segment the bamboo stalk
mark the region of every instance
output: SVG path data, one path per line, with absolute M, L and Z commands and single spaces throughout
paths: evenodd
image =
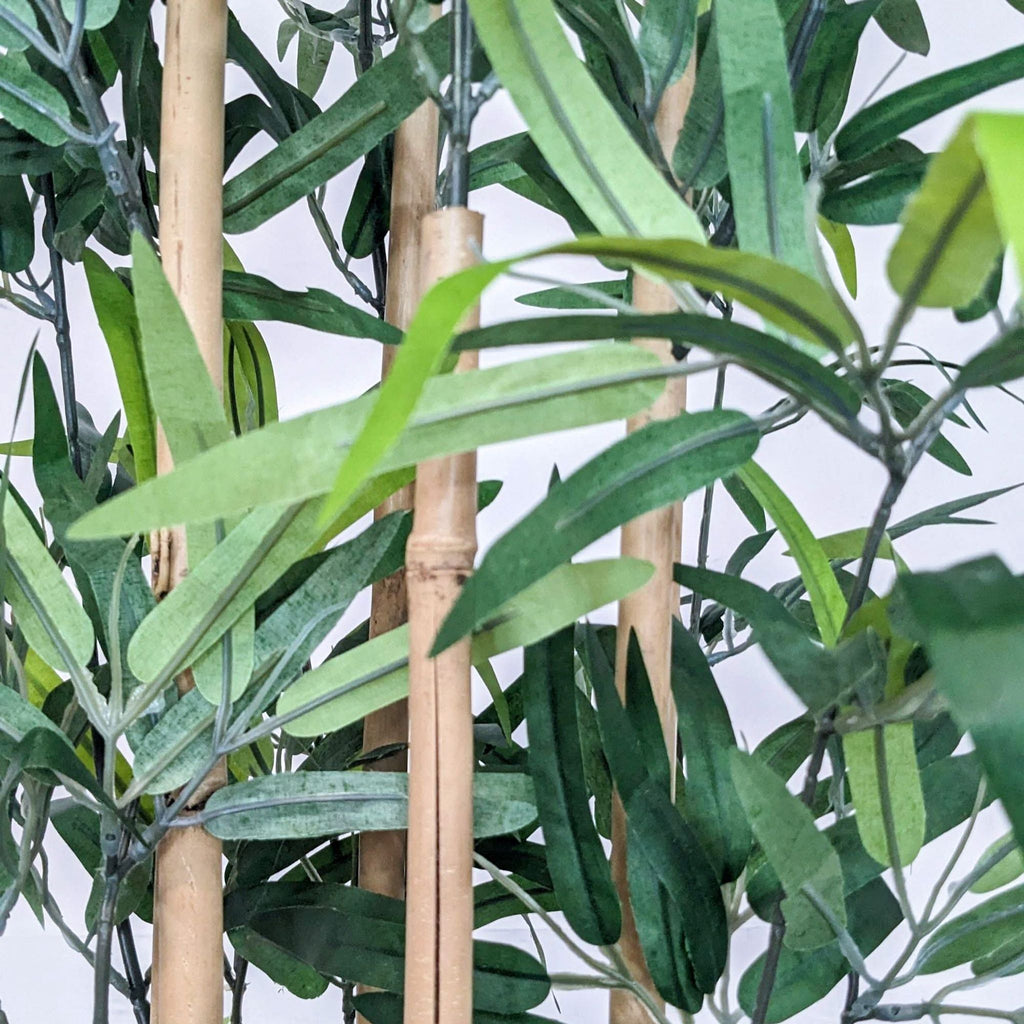
M 620 694 L 625 696 L 627 651 L 630 634 L 635 631 L 657 705 L 674 780 L 676 759 L 676 715 L 671 689 L 671 617 L 679 613 L 678 588 L 673 579 L 673 566 L 681 557 L 682 503 L 678 503 L 640 516 L 622 527 L 621 555 L 650 561 L 656 569 L 652 578 L 644 587 L 620 601 L 616 657 L 616 683 Z M 612 810 L 612 872 L 623 910 L 622 953 L 634 976 L 653 992 L 654 988 L 645 962 L 630 905 L 626 861 L 626 824 L 622 805 L 616 797 Z M 695 64 L 692 59 L 682 77 L 665 91 L 654 122 L 660 143 L 670 160 L 694 89 Z M 630 434 L 654 420 L 672 418 L 686 407 L 686 377 L 671 378 L 662 394 L 651 407 L 626 422 Z M 672 312 L 679 307 L 668 287 L 636 274 L 633 285 L 633 304 L 644 313 Z M 649 1024 L 649 1012 L 627 990 L 611 990 L 609 1024 Z M 639 339 L 634 343 L 658 355 L 665 363 L 673 362 L 671 343 L 658 339 Z
M 410 631 L 410 781 L 404 1009 L 405 1024 L 470 1024 L 472 1017 L 472 812 L 473 742 L 470 691 L 471 653 L 468 638 L 434 658 L 428 657 L 436 633 L 472 568 L 476 547 L 476 456 L 469 453 L 420 464 L 417 476 L 417 509 L 406 557 Z M 422 224 L 421 247 L 424 286 L 474 263 L 482 235 L 482 216 L 463 207 L 449 207 L 429 215 Z M 458 370 L 472 370 L 478 364 L 475 353 L 462 354 Z M 478 309 L 472 310 L 463 326 L 478 325 Z
M 385 319 L 405 331 L 420 299 L 420 262 L 419 237 L 423 218 L 434 209 L 437 158 L 438 110 L 432 102 L 426 102 L 400 126 L 395 135 L 392 187 L 388 272 Z M 405 890 L 405 831 L 362 833 L 359 840 L 358 878 L 360 887 L 385 895 L 402 898 Z M 404 569 L 374 584 L 371 597 L 370 637 L 379 635 L 406 623 L 408 612 Z M 368 716 L 364 722 L 363 745 L 365 751 L 408 740 L 408 702 L 403 700 Z M 389 497 L 375 510 L 375 520 L 413 506 L 414 488 L 410 484 Z M 408 762 L 404 752 L 367 766 L 374 770 L 405 771 Z M 382 378 L 387 375 L 394 357 L 393 348 L 385 348 L 382 357 Z
M 224 71 L 226 55 L 227 0 L 168 0 L 165 65 L 163 79 L 160 167 L 160 240 L 164 270 L 187 318 L 214 384 L 222 388 L 223 362 L 222 289 L 222 192 L 224 125 Z M 222 855 L 220 842 L 198 825 L 170 830 L 156 850 L 152 991 L 152 1024 L 220 1024 L 223 1020 L 223 981 Z M 160 596 L 186 574 L 188 561 L 183 530 L 161 531 L 154 559 L 154 588 Z M 173 462 L 162 434 L 158 442 L 158 472 L 169 472 Z M 226 781 L 223 764 L 204 784 L 200 800 Z M 187 672 L 177 681 L 180 692 L 192 688 L 191 674 Z

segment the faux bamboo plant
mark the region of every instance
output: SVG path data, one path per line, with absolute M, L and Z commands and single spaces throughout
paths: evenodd
M 969 469 L 945 431 L 979 417 L 968 393 L 1024 377 L 1018 292 L 1024 225 L 1015 179 L 1024 151 L 1024 116 L 970 113 L 942 152 L 926 155 L 902 136 L 938 113 L 1024 75 L 1024 46 L 918 80 L 847 113 L 850 81 L 873 20 L 900 50 L 926 54 L 929 32 L 916 0 L 460 0 L 439 20 L 421 3 L 350 4 L 335 13 L 288 1 L 281 50 L 297 38 L 296 86 L 248 38 L 241 6 L 224 20 L 219 2 L 171 2 L 169 34 L 155 31 L 148 0 L 4 0 L 0 5 L 0 258 L 5 300 L 51 328 L 60 362 L 60 400 L 38 354 L 21 382 L 35 409 L 33 438 L 9 444 L 2 486 L 0 757 L 3 763 L 0 920 L 22 898 L 94 966 L 93 1021 L 106 1022 L 110 987 L 129 1000 L 137 1018 L 212 1024 L 222 1016 L 219 842 L 225 843 L 224 916 L 234 1023 L 253 969 L 306 999 L 340 986 L 344 1013 L 371 1021 L 522 1024 L 555 986 L 613 988 L 613 1024 L 683 1013 L 762 1023 L 795 1017 L 841 986 L 843 1021 L 978 1017 L 1022 1021 L 1024 1010 L 971 1004 L 960 993 L 1022 969 L 1024 794 L 1017 765 L 1024 735 L 1024 582 L 996 558 L 915 573 L 898 553 L 908 533 L 946 524 L 1010 488 L 953 498 L 894 523 L 906 482 L 926 455 L 961 474 Z M 480 327 L 471 317 L 485 287 L 540 254 L 484 262 L 471 192 L 495 183 L 563 218 L 574 239 L 544 251 L 602 264 L 600 282 L 561 285 L 521 297 L 555 313 Z M 495 494 L 469 470 L 481 445 L 620 418 L 636 426 L 563 481 L 487 550 L 472 576 L 473 512 Z M 837 447 L 874 458 L 888 478 L 872 522 L 821 537 L 753 456 L 762 439 L 807 416 Z M 380 390 L 279 424 L 263 321 L 380 341 L 390 368 Z M 242 270 L 221 235 L 249 231 L 304 202 L 352 303 L 323 290 L 295 292 Z M 714 669 L 755 646 L 807 710 L 741 751 Z M 101 434 L 77 402 L 70 328 L 90 311 L 68 310 L 65 278 L 83 266 L 125 410 Z M 896 296 L 877 344 L 849 310 L 860 227 L 899 223 L 886 271 Z M 526 950 L 469 938 L 471 929 L 522 912 L 543 920 L 581 959 L 579 974 L 557 975 Z M 993 339 L 953 364 L 908 345 L 905 329 L 920 307 L 954 310 L 947 323 L 990 319 Z M 49 885 L 45 856 L 51 826 L 74 850 L 94 885 L 84 933 L 63 918 Z M 528 131 L 471 149 L 472 118 L 499 87 L 507 90 Z M 208 867 L 199 900 L 166 916 L 167 851 L 185 844 L 184 871 Z M 970 870 L 956 867 L 980 814 L 998 800 L 1012 827 Z M 757 375 L 777 393 L 767 410 L 726 409 L 728 366 Z M 643 550 L 624 532 L 622 558 L 574 563 L 581 549 L 621 525 L 659 523 Z M 732 553 L 714 548 L 717 481 L 754 531 Z M 910 895 L 905 870 L 933 840 L 949 854 L 923 906 Z M 766 954 L 729 981 L 734 934 L 753 917 L 767 923 Z M 544 341 L 585 345 L 479 370 L 471 352 Z M 364 165 L 339 232 L 324 201 L 329 181 L 358 160 Z M 342 46 L 358 68 L 356 84 L 321 108 L 323 69 Z M 672 391 L 698 372 L 716 375 L 714 407 L 681 413 Z M 680 500 L 704 492 L 697 549 L 677 562 Z M 774 542 L 787 548 L 798 574 L 764 587 L 755 559 Z M 374 730 L 411 694 L 411 777 L 401 771 L 402 734 Z M 131 921 L 153 915 L 160 946 L 150 989 Z M 376 585 L 372 621 L 340 638 L 334 628 L 356 595 Z M 412 622 L 381 602 L 407 564 Z M 223 52 L 255 90 L 223 105 Z M 493 704 L 470 720 L 469 666 L 489 681 Z M 523 675 L 499 683 L 489 659 L 523 647 Z M 168 968 L 168 928 L 208 937 Z M 898 1001 L 904 985 L 956 969 L 923 1001 Z M 171 529 L 189 535 L 187 576 L 167 559 Z M 410 824 L 408 929 L 397 851 Z M 23 458 L 43 501 L 41 520 L 20 491 Z M 588 618 L 611 601 L 623 601 L 618 630 Z M 420 466 L 415 523 L 400 498 Z M 210 158 L 181 163 L 182 132 Z M 123 130 L 103 109 L 120 85 Z M 880 594 L 879 560 L 897 568 L 890 590 Z M 422 219 L 426 258 L 407 255 Z M 262 134 L 266 156 L 247 160 L 246 145 Z M 152 554 L 158 603 L 142 567 Z M 471 857 L 489 879 L 472 886 Z

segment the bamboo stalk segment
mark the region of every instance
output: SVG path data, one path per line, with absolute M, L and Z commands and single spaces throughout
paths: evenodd
M 395 137 L 393 166 L 387 292 L 384 312 L 388 322 L 403 330 L 407 328 L 420 298 L 420 232 L 423 219 L 434 210 L 437 156 L 438 110 L 434 102 L 426 102 L 398 128 Z M 381 894 L 399 898 L 405 895 L 405 832 L 364 832 L 359 838 L 358 885 Z M 404 569 L 374 584 L 371 597 L 370 636 L 376 636 L 402 625 L 408 618 Z M 408 705 L 405 699 L 368 716 L 364 722 L 363 745 L 365 751 L 408 740 Z M 375 519 L 413 506 L 414 490 L 411 484 L 390 496 L 375 512 Z M 374 770 L 405 771 L 408 757 L 401 753 L 367 766 Z M 386 376 L 394 356 L 394 349 L 383 348 L 381 377 Z
M 410 775 L 404 1012 L 405 1024 L 470 1024 L 472 1017 L 472 816 L 473 742 L 470 691 L 471 653 L 468 637 L 433 659 L 428 656 L 437 632 L 472 567 L 476 549 L 476 456 L 469 453 L 423 463 L 418 467 L 416 514 L 406 556 L 410 633 Z M 422 222 L 421 247 L 424 286 L 474 263 L 482 235 L 482 216 L 462 207 L 450 207 L 431 214 Z M 459 371 L 477 367 L 476 354 L 464 352 L 459 361 Z M 475 308 L 462 326 L 477 326 L 480 316 Z
M 679 613 L 679 590 L 673 579 L 673 567 L 681 556 L 682 504 L 678 503 L 646 514 L 624 525 L 621 536 L 621 555 L 650 561 L 656 570 L 647 585 L 620 601 L 616 658 L 616 683 L 620 694 L 625 696 L 628 643 L 631 631 L 636 633 L 658 709 L 674 780 L 676 757 L 676 716 L 670 681 L 671 645 L 671 617 Z M 626 860 L 626 825 L 622 804 L 615 798 L 612 810 L 612 872 L 623 910 L 622 953 L 634 976 L 653 991 L 629 902 Z M 654 123 L 660 144 L 670 159 L 694 89 L 695 67 L 692 60 L 682 77 L 665 91 Z M 670 378 L 664 391 L 651 407 L 626 422 L 629 434 L 653 421 L 677 416 L 686 407 L 686 377 Z M 679 307 L 668 287 L 636 274 L 633 285 L 633 304 L 643 313 L 673 312 Z M 614 989 L 610 995 L 610 1024 L 649 1024 L 649 1012 L 628 992 Z M 665 363 L 673 362 L 671 343 L 658 339 L 639 339 L 634 343 L 658 355 Z
M 164 270 L 189 322 L 215 386 L 222 387 L 222 191 L 224 127 L 224 71 L 226 55 L 227 0 L 168 0 L 163 87 L 160 168 L 160 240 Z M 160 843 L 156 851 L 152 991 L 152 1024 L 220 1024 L 223 1020 L 223 939 L 221 843 L 198 825 L 171 830 Z M 154 557 L 154 587 L 159 597 L 188 571 L 183 530 L 161 531 Z M 163 435 L 158 440 L 158 472 L 169 472 L 173 463 Z M 223 765 L 203 785 L 200 801 L 225 781 Z M 178 679 L 179 691 L 192 688 L 190 672 Z

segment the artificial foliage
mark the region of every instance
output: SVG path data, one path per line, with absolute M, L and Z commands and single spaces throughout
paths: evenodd
M 1024 580 L 995 555 L 934 570 L 917 572 L 900 555 L 905 536 L 955 529 L 1020 481 L 1017 436 L 993 431 L 987 442 L 1007 454 L 1005 487 L 975 494 L 951 426 L 981 425 L 970 398 L 984 388 L 1017 411 L 1024 358 L 1019 286 L 1024 267 L 1024 114 L 984 112 L 984 93 L 1024 77 L 1022 45 L 941 72 L 929 67 L 929 4 L 915 0 L 459 0 L 439 10 L 420 0 L 355 0 L 334 11 L 285 0 L 276 54 L 250 40 L 245 3 L 229 11 L 226 57 L 244 73 L 248 89 L 224 106 L 223 388 L 217 392 L 160 258 L 162 6 L 149 0 L 0 0 L 0 298 L 23 313 L 22 331 L 59 355 L 55 377 L 36 350 L 22 368 L 7 360 L 35 429 L 5 445 L 0 498 L 0 927 L 21 900 L 93 966 L 96 998 L 79 1019 L 107 1024 L 110 999 L 127 1000 L 138 1024 L 150 1020 L 150 971 L 132 923 L 154 917 L 153 851 L 185 822 L 224 842 L 223 904 L 230 1022 L 265 1020 L 244 991 L 256 971 L 302 1000 L 341 990 L 322 1019 L 402 1020 L 407 948 L 404 901 L 360 886 L 360 835 L 402 831 L 418 811 L 402 761 L 404 739 L 367 747 L 363 721 L 409 696 L 410 676 L 458 653 L 487 685 L 491 703 L 470 722 L 473 886 L 473 927 L 524 914 L 579 957 L 575 974 L 551 973 L 540 951 L 476 939 L 462 1017 L 437 1015 L 431 1024 L 545 1024 L 536 1008 L 560 988 L 618 989 L 651 1022 L 821 1019 L 819 1003 L 838 990 L 840 1020 L 1024 1019 L 1024 1009 L 986 1002 L 986 983 L 1024 972 L 1024 676 Z M 549 493 L 459 574 L 442 621 L 410 657 L 410 626 L 336 628 L 355 599 L 404 569 L 422 571 L 427 517 L 444 504 L 444 487 L 385 506 L 425 465 L 458 465 L 483 445 L 641 416 L 681 377 L 713 376 L 715 402 L 643 422 L 550 486 Z M 438 109 L 440 159 L 426 161 L 426 195 L 454 212 L 495 186 L 562 219 L 564 241 L 494 262 L 468 250 L 397 320 L 388 306 L 388 246 L 401 202 L 395 132 L 426 103 Z M 839 460 L 859 452 L 883 471 L 872 520 L 825 536 L 757 460 L 763 437 L 811 421 Z M 274 365 L 259 326 L 270 322 L 380 343 L 390 368 L 378 390 L 280 421 Z M 245 271 L 228 244 L 291 206 L 308 211 L 340 287 L 297 290 Z M 675 565 L 581 555 L 595 540 L 692 495 L 700 542 Z M 777 676 L 804 708 L 751 749 L 732 724 L 720 666 L 758 648 L 747 686 Z M 592 613 L 638 592 L 659 572 L 675 581 L 664 650 L 672 709 L 659 705 L 657 673 L 639 638 Z M 486 287 L 554 254 L 578 262 L 591 283 L 528 284 L 519 298 L 531 315 L 478 327 L 471 318 Z M 98 321 L 116 377 L 121 414 L 99 425 L 76 398 L 75 324 Z M 895 233 L 885 268 L 892 292 L 867 329 L 852 313 L 860 242 L 884 224 Z M 850 83 L 867 47 L 914 55 L 916 80 L 850 108 Z M 941 310 L 950 337 L 983 320 L 990 339 L 952 363 L 908 342 L 907 327 L 920 309 Z M 50 886 L 45 849 L 59 836 L 74 852 L 91 893 L 85 923 L 65 919 Z M 148 578 L 162 529 L 186 528 L 190 571 L 166 594 Z M 525 130 L 475 147 L 472 119 L 503 90 Z M 998 803 L 1011 827 L 975 864 L 960 860 L 981 811 Z M 925 459 L 945 467 L 926 511 L 901 515 L 904 489 Z M 923 152 L 905 134 L 954 107 L 964 115 L 941 152 Z M 727 378 L 742 370 L 772 389 L 764 407 L 734 407 Z M 467 516 L 518 484 L 514 474 L 461 489 Z M 739 930 L 764 921 L 764 953 L 738 970 L 730 961 Z M 680 81 L 693 88 L 666 150 L 658 109 Z M 922 906 L 906 877 L 925 848 L 943 863 Z M 735 550 L 722 550 L 714 518 L 730 505 L 750 528 Z M 767 584 L 756 560 L 774 543 L 791 555 L 789 575 Z M 323 86 L 329 63 L 350 61 L 357 78 L 340 96 Z M 477 369 L 469 353 L 525 345 L 528 355 Z M 13 466 L 29 466 L 43 506 L 32 507 L 11 478 Z M 521 649 L 522 675 L 499 680 L 490 659 Z M 66 281 L 87 279 L 92 307 L 70 308 Z M 361 167 L 339 218 L 334 178 Z M 902 988 L 935 975 L 932 997 L 910 1001 Z M 626 838 L 621 872 L 608 851 L 616 828 Z M 668 304 L 654 309 L 637 297 L 652 282 Z M 157 466 L 163 436 L 175 467 Z M 205 788 L 222 765 L 227 785 Z

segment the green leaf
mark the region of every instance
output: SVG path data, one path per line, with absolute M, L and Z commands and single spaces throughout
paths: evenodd
M 97 30 L 102 28 L 112 21 L 118 11 L 120 4 L 120 0 L 85 0 L 84 25 L 85 30 Z M 68 21 L 73 23 L 76 17 L 78 0 L 61 0 L 61 6 Z
M 581 291 L 597 292 L 607 296 L 611 299 L 623 300 L 627 298 L 627 282 L 625 278 L 585 282 L 575 286 L 558 286 L 527 293 L 517 296 L 515 301 L 523 305 L 540 308 L 569 309 L 582 309 L 607 308 L 607 304 L 601 304 L 595 299 L 589 298 Z
M 275 882 L 229 894 L 225 903 L 225 923 L 228 930 L 245 924 L 323 974 L 401 993 L 404 980 L 404 904 L 400 901 L 341 884 Z M 534 958 L 513 947 L 478 941 L 474 943 L 473 1009 L 515 1014 L 541 1003 L 551 988 L 545 972 Z
M 852 298 L 856 298 L 858 285 L 856 254 L 851 234 L 845 223 L 837 223 L 822 216 L 818 216 L 818 227 L 821 234 L 831 248 L 844 284 Z
M 835 665 L 828 652 L 813 642 L 804 628 L 776 596 L 747 581 L 730 575 L 677 564 L 673 578 L 681 585 L 719 601 L 739 614 L 751 624 L 755 639 L 780 675 L 812 712 L 819 713 L 834 703 L 840 692 Z
M 1024 330 L 1017 328 L 1009 331 L 995 342 L 989 345 L 965 363 L 956 379 L 957 387 L 970 388 L 995 386 L 1024 377 Z
M 309 96 L 314 97 L 323 81 L 334 47 L 333 40 L 311 32 L 301 32 L 298 43 L 296 67 L 297 71 L 297 84 L 300 90 Z
M 134 461 L 136 482 L 140 483 L 156 475 L 156 424 L 143 369 L 141 343 L 133 296 L 117 275 L 92 250 L 86 249 L 83 254 L 83 263 L 96 315 L 111 357 L 126 418 Z
M 322 289 L 314 288 L 300 292 L 287 290 L 260 276 L 225 269 L 224 277 L 224 317 L 228 320 L 261 321 L 269 320 L 293 324 L 321 332 L 350 337 L 366 337 L 390 344 L 399 344 L 402 333 L 386 322 Z
M 252 929 L 242 926 L 228 930 L 227 936 L 236 952 L 264 973 L 274 982 L 287 988 L 292 994 L 304 999 L 315 999 L 326 991 L 329 983 L 320 973 Z M 296 24 L 288 19 L 285 24 Z
M 1014 576 L 998 559 L 991 557 L 965 563 L 940 573 L 916 574 L 900 578 L 899 586 L 933 666 L 938 690 L 946 699 L 957 722 L 970 733 L 993 790 L 1003 803 L 1019 843 L 1024 835 L 1024 778 L 1016 767 L 1016 753 L 1024 740 L 1024 700 L 1019 683 L 1019 669 L 1024 657 L 1024 579 Z M 984 700 L 978 700 L 979 680 L 984 688 Z
M 611 530 L 641 514 L 684 497 L 748 460 L 759 438 L 755 425 L 742 414 L 726 411 L 710 411 L 653 423 L 616 443 L 551 490 L 548 496 L 492 546 L 476 573 L 467 582 L 436 637 L 434 652 L 439 652 L 491 618 L 499 606 Z
M 685 763 L 686 784 L 683 800 L 683 812 L 696 831 L 709 860 L 723 882 L 735 881 L 742 871 L 750 854 L 751 834 L 745 813 L 737 795 L 730 768 L 730 751 L 736 748 L 736 741 L 728 711 L 704 655 L 697 642 L 678 620 L 673 619 L 671 679 L 673 695 L 678 713 L 678 727 Z
M 991 521 L 957 516 L 958 513 L 1010 492 L 1021 485 L 1016 485 L 983 492 L 946 502 L 900 521 L 889 528 L 888 533 L 894 540 L 927 526 L 958 524 L 971 525 L 984 525 Z
M 849 184 L 827 189 L 823 194 L 820 204 L 821 213 L 832 220 L 846 224 L 871 226 L 896 223 L 901 218 L 909 197 L 920 188 L 928 166 L 927 158 L 923 158 L 884 167 Z
M 13 690 L 6 686 L 0 686 L 0 759 L 9 760 L 13 750 L 28 733 L 35 729 L 49 729 L 63 736 L 55 724 L 35 706 Z
M 8 273 L 19 273 L 25 270 L 31 262 L 35 247 L 35 230 L 33 210 L 20 177 L 0 176 L 0 271 Z
M 943 151 L 932 158 L 920 190 L 910 199 L 902 218 L 902 230 L 890 254 L 887 269 L 890 282 L 906 303 L 928 307 L 959 307 L 967 304 L 978 295 L 988 278 L 992 264 L 1003 246 L 984 172 L 974 144 L 972 125 L 968 121 Z
M 529 738 L 529 767 L 536 788 L 537 810 L 544 835 L 546 853 L 558 904 L 571 927 L 585 943 L 606 946 L 616 942 L 621 930 L 621 913 L 609 866 L 590 811 L 577 718 L 572 626 L 527 649 L 524 656 L 525 706 Z
M 900 865 L 906 867 L 915 859 L 923 843 L 925 832 L 925 811 L 916 756 L 912 723 L 899 723 L 843 735 L 843 749 L 857 825 L 865 850 L 883 865 L 892 866 L 891 848 L 887 835 L 886 817 L 890 820 Z M 884 775 L 881 765 L 886 764 Z
M 982 289 L 976 298 L 966 305 L 954 310 L 954 315 L 957 322 L 972 322 L 985 318 L 998 308 L 999 301 L 1002 289 L 1004 257 L 1006 253 L 1000 252 L 993 265 Z
M 337 101 L 289 135 L 270 152 L 224 184 L 224 229 L 229 234 L 250 231 L 323 185 L 383 141 L 426 99 L 424 88 L 414 71 L 415 61 L 409 46 L 400 46 L 361 76 Z M 446 18 L 426 30 L 419 39 L 429 60 L 438 70 L 448 67 L 448 22 Z
M 796 951 L 783 946 L 766 1018 L 766 1024 L 776 1024 L 793 1016 L 821 1000 L 850 973 L 850 965 L 836 943 L 811 951 Z M 904 920 L 897 901 L 883 881 L 875 879 L 846 898 L 848 929 L 863 955 L 869 955 Z M 747 1014 L 753 1014 L 765 959 L 763 954 L 747 970 L 740 981 L 738 996 L 740 1005 Z
M 1024 73 L 1024 46 L 1017 46 L 982 59 L 920 80 L 866 107 L 853 116 L 840 131 L 834 143 L 839 160 L 848 161 L 866 155 L 894 139 L 904 132 L 948 109 L 998 86 L 1019 79 Z
M 628 416 L 649 405 L 661 390 L 661 365 L 655 357 L 632 346 L 610 344 L 463 374 L 448 374 L 429 381 L 401 440 L 378 467 L 380 472 L 411 466 L 423 460 L 509 439 Z M 83 538 L 147 530 L 177 522 L 209 522 L 262 506 L 290 504 L 328 492 L 333 482 L 341 456 L 358 432 L 377 395 L 368 395 L 347 403 L 268 426 L 210 450 L 161 477 L 107 503 L 74 526 L 74 534 Z
M 656 97 L 672 82 L 680 77 L 691 57 L 696 35 L 697 0 L 649 0 L 644 5 L 637 42 L 637 50 L 645 66 Z
M 833 927 L 806 893 L 809 888 L 838 924 L 846 926 L 846 909 L 842 898 L 843 878 L 838 856 L 825 835 L 816 828 L 811 812 L 787 790 L 785 784 L 772 770 L 755 759 L 736 750 L 732 754 L 732 772 L 738 795 L 746 811 L 755 836 L 787 892 L 781 907 L 787 926 L 785 942 L 793 950 L 813 950 L 830 944 L 835 938 Z
M 974 893 L 987 893 L 1010 883 L 1024 874 L 1024 853 L 1019 847 L 1014 849 L 973 883 L 969 890 Z M 1007 833 L 992 843 L 978 859 L 978 864 L 982 864 L 999 849 L 1003 847 L 1011 838 L 1011 834 Z
M 930 42 L 928 32 L 918 0 L 883 0 L 874 16 L 879 26 L 892 42 L 902 49 L 914 54 L 927 55 L 930 49 Z
M 921 948 L 916 966 L 922 975 L 936 973 L 986 956 L 1008 941 L 1019 940 L 1024 922 L 1024 887 L 1017 887 L 994 896 L 944 924 L 930 936 Z
M 222 788 L 209 798 L 201 814 L 205 829 L 223 840 L 284 840 L 370 830 L 400 830 L 408 827 L 408 775 L 402 772 L 318 771 L 269 775 Z M 531 778 L 521 773 L 478 772 L 474 778 L 474 836 L 483 837 L 506 834 L 530 825 L 538 816 Z
M 789 546 L 790 551 L 795 559 L 808 594 L 818 629 L 826 647 L 835 647 L 842 629 L 847 605 L 829 561 L 817 540 L 790 500 L 761 467 L 753 462 L 739 470 L 738 474 L 770 516 Z
M 14 126 L 26 132 L 47 146 L 58 146 L 67 141 L 67 134 L 54 120 L 52 114 L 66 122 L 70 120 L 70 111 L 62 93 L 33 71 L 24 57 L 16 53 L 8 53 L 0 56 L 0 115 Z
M 16 621 L 32 648 L 53 668 L 62 672 L 86 665 L 92 656 L 95 642 L 92 624 L 28 517 L 11 495 L 7 494 L 3 503 L 3 543 L 6 553 L 7 576 L 4 596 L 11 605 Z
M 814 266 L 807 243 L 803 179 L 794 142 L 794 121 L 783 29 L 774 0 L 717 0 L 714 11 L 725 106 L 725 133 L 730 182 L 739 243 L 743 249 L 771 256 L 814 277 Z
M 651 237 L 668 236 L 704 240 L 700 221 L 638 147 L 628 129 L 575 54 L 559 22 L 551 0 L 469 0 L 477 30 L 493 66 L 527 124 L 532 137 L 554 171 L 600 232 L 607 234 L 631 234 Z
M 30 27 L 36 29 L 38 25 L 35 12 L 29 0 L 4 0 L 4 5 L 8 11 Z M 29 48 L 28 40 L 5 23 L 0 20 L 0 46 L 13 51 L 23 51 Z
M 673 168 L 679 181 L 687 188 L 707 188 L 719 184 L 727 173 L 724 127 L 725 111 L 717 39 L 717 28 L 712 17 L 703 47 L 700 51 L 694 92 L 687 110 L 683 128 L 672 156 Z
M 262 509 L 252 513 L 228 534 L 141 622 L 128 648 L 129 663 L 136 677 L 147 684 L 159 678 L 169 680 L 185 666 L 199 659 L 255 605 L 257 598 L 309 549 L 317 535 L 318 507 L 314 502 L 284 510 Z M 203 676 L 196 678 L 196 684 L 207 700 L 215 704 L 222 700 L 222 682 L 217 676 Z M 248 674 L 232 674 L 231 700 L 238 698 L 248 682 Z
M 1004 240 L 1013 247 L 1019 272 L 1024 274 L 1024 218 L 1014 190 L 1015 168 L 1019 168 L 1024 150 L 1024 116 L 1004 114 L 980 114 L 973 117 L 974 141 L 984 167 L 997 218 Z
M 408 635 L 407 626 L 386 633 L 344 654 L 329 660 L 313 671 L 305 674 L 281 696 L 276 709 L 278 715 L 297 716 L 285 725 L 286 731 L 295 736 L 313 736 L 336 730 L 408 695 Z M 646 583 L 654 570 L 648 563 L 633 559 L 615 559 L 560 567 L 500 609 L 490 628 L 474 636 L 473 660 L 493 657 L 497 653 L 537 642 L 597 608 L 617 600 Z
M 746 368 L 774 384 L 813 403 L 820 403 L 844 417 L 854 416 L 860 409 L 860 398 L 849 384 L 813 357 L 782 340 L 734 321 L 714 317 L 678 312 L 659 314 L 578 315 L 528 318 L 465 331 L 456 338 L 456 349 L 476 350 L 501 345 L 534 344 L 550 342 L 589 341 L 611 338 L 664 338 L 676 344 L 701 348 L 713 354 L 731 357 Z

